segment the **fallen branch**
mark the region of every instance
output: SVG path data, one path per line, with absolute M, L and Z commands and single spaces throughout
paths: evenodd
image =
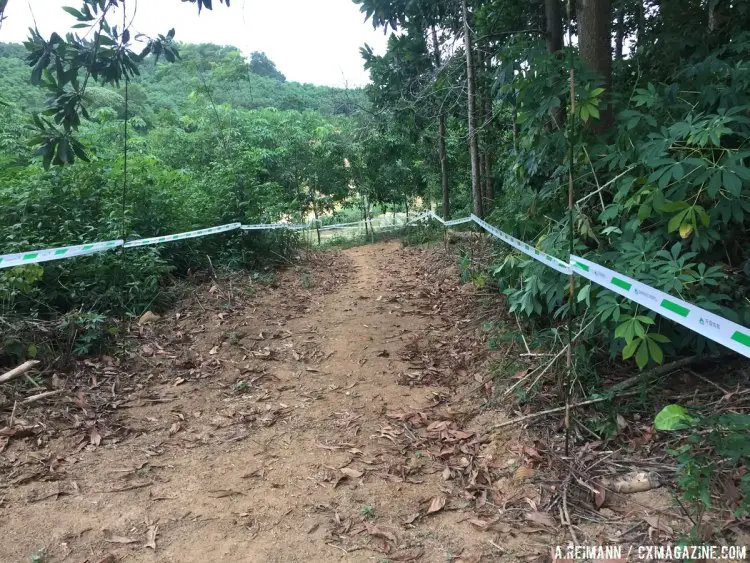
M 621 394 L 616 397 L 601 397 L 584 401 L 570 405 L 569 407 L 563 406 L 550 409 L 527 415 L 508 421 L 491 426 L 488 430 L 495 430 L 504 427 L 513 425 L 532 419 L 547 415 L 565 411 L 568 408 L 575 408 L 615 399 L 621 397 L 635 395 L 639 392 L 629 392 L 627 393 Z
M 33 403 L 47 398 L 53 396 L 57 395 L 63 392 L 65 390 L 61 389 L 60 390 L 56 390 L 40 393 L 36 395 L 31 396 L 21 401 L 20 404 L 24 405 Z
M 6 373 L 0 376 L 0 383 L 5 383 L 11 380 L 24 374 L 30 369 L 35 366 L 39 364 L 40 362 L 36 360 L 29 360 Z
M 699 359 L 699 356 L 690 356 L 654 368 L 650 370 L 639 373 L 604 390 L 604 393 L 611 394 L 616 393 L 628 389 L 641 382 L 649 379 L 658 377 L 672 371 L 683 367 L 690 364 Z

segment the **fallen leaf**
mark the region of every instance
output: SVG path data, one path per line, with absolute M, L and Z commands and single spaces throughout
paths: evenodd
M 345 476 L 353 479 L 357 479 L 363 476 L 364 472 L 356 470 L 351 468 L 346 467 L 340 469 L 341 473 Z
M 618 414 L 616 418 L 618 430 L 622 431 L 626 429 L 628 425 L 624 418 L 621 414 Z
M 606 492 L 604 487 L 598 485 L 597 490 L 595 497 L 595 503 L 597 508 L 601 508 L 605 501 L 606 497 Z
M 526 369 L 524 369 L 517 372 L 512 376 L 511 375 L 511 379 L 520 379 L 524 377 L 528 372 L 530 370 Z
M 443 479 L 447 481 L 448 480 L 451 478 L 451 471 L 449 467 L 447 466 L 446 466 L 443 471 L 442 474 Z
M 95 446 L 99 446 L 102 438 L 96 427 L 92 427 L 89 432 L 89 438 L 90 444 Z
M 446 497 L 442 496 L 438 496 L 433 498 L 429 507 L 427 511 L 427 514 L 435 513 L 443 509 L 446 503 Z
M 420 548 L 413 548 L 411 549 L 404 550 L 392 555 L 388 555 L 388 561 L 409 562 L 417 561 L 422 558 L 424 554 L 424 550 Z
M 146 536 L 146 542 L 145 547 L 153 549 L 155 552 L 156 548 L 156 539 L 158 531 L 158 525 L 152 525 L 147 529 Z
M 515 482 L 520 482 L 534 475 L 534 469 L 529 465 L 521 465 L 514 473 L 513 478 Z
M 146 311 L 139 319 L 138 324 L 141 325 L 159 320 L 161 317 L 157 314 L 156 314 L 151 311 Z
M 522 448 L 523 453 L 524 453 L 528 456 L 533 459 L 540 460 L 542 459 L 542 457 L 538 451 L 534 448 L 530 446 L 524 445 Z
M 541 512 L 537 511 L 533 511 L 525 514 L 525 518 L 530 521 L 543 526 L 556 527 L 556 523 L 552 516 L 546 513 Z
M 398 540 L 395 534 L 386 530 L 380 529 L 375 525 L 365 521 L 364 523 L 367 530 L 370 535 L 377 537 L 383 538 L 391 541 L 397 544 Z
M 214 491 L 209 491 L 209 496 L 212 498 L 225 498 L 235 496 L 245 496 L 243 492 L 231 490 L 216 490 Z
M 177 378 L 173 385 L 176 386 L 178 386 L 182 384 L 186 381 L 184 378 Z
M 137 539 L 121 536 L 112 536 L 104 541 L 109 543 L 124 544 L 128 544 L 137 543 Z
M 30 436 L 34 434 L 35 426 L 17 426 L 13 428 L 3 427 L 0 431 L 0 437 L 14 437 L 18 438 Z
M 488 529 L 491 523 L 490 521 L 482 520 L 483 519 L 473 518 L 475 519 L 470 519 L 469 522 L 470 523 L 475 526 L 482 530 L 484 530 Z
M 170 435 L 173 435 L 180 431 L 182 425 L 178 422 L 174 422 L 171 426 L 169 432 Z
M 648 515 L 643 517 L 643 520 L 647 522 L 654 529 L 662 531 L 670 535 L 674 533 L 673 529 L 666 523 L 666 519 L 657 515 Z
M 213 346 L 209 352 L 210 355 L 214 355 L 218 354 L 218 345 Z

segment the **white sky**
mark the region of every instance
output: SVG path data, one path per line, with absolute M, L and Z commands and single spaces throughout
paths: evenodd
M 334 86 L 361 86 L 369 81 L 368 73 L 363 69 L 359 48 L 368 42 L 378 54 L 385 52 L 386 38 L 381 30 L 373 30 L 370 22 L 364 22 L 364 16 L 351 0 L 232 0 L 229 8 L 215 0 L 213 11 L 205 10 L 199 17 L 196 5 L 175 0 L 127 0 L 128 14 L 137 6 L 133 28 L 139 32 L 150 35 L 165 33 L 173 26 L 176 30 L 175 40 L 192 43 L 211 43 L 236 46 L 248 56 L 253 51 L 264 51 L 288 80 Z M 61 10 L 61 6 L 81 7 L 79 0 L 9 0 L 5 19 L 0 30 L 0 42 L 22 42 L 33 24 L 31 9 L 43 36 L 48 37 L 53 30 L 63 35 L 76 20 Z

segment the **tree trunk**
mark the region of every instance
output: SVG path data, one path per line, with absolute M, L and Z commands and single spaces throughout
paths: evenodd
M 494 197 L 493 174 L 493 157 L 491 151 L 486 153 L 484 167 L 485 191 L 487 204 L 484 209 L 485 213 L 490 212 L 494 206 Z
M 471 164 L 472 195 L 474 215 L 483 219 L 483 206 L 480 182 L 479 157 L 478 143 L 476 127 L 476 88 L 471 31 L 468 18 L 469 14 L 467 0 L 462 0 L 462 5 L 464 32 L 464 44 L 466 55 L 468 98 L 468 129 Z
M 320 225 L 318 221 L 318 215 L 317 206 L 314 194 L 313 188 L 310 186 L 309 190 L 315 222 L 317 234 L 318 244 L 320 247 L 321 242 Z
M 645 42 L 645 32 L 646 22 L 644 0 L 639 0 L 637 8 L 636 19 L 636 52 L 638 52 L 643 46 Z
M 491 44 L 488 42 L 484 60 L 483 68 L 486 78 L 483 91 L 484 146 L 484 156 L 482 174 L 484 185 L 485 203 L 484 212 L 487 214 L 493 205 L 494 195 L 492 171 L 493 154 L 495 137 L 495 127 L 492 92 L 492 65 Z
M 612 125 L 612 112 L 609 101 L 611 97 L 611 67 L 612 63 L 610 30 L 611 26 L 611 9 L 610 0 L 577 0 L 577 11 L 579 27 L 579 46 L 582 59 L 589 69 L 601 77 L 605 93 L 601 99 L 607 107 L 600 107 L 600 120 L 592 125 L 593 131 L 604 132 Z
M 518 129 L 518 124 L 517 119 L 518 115 L 517 104 L 517 98 L 515 92 L 513 96 L 512 119 L 512 133 L 513 147 L 514 151 L 517 151 L 517 143 L 519 130 Z
M 563 45 L 562 6 L 560 0 L 545 0 L 546 39 L 547 49 L 549 53 L 554 53 L 563 49 Z
M 708 32 L 711 34 L 712 38 L 720 37 L 729 18 L 727 14 L 727 9 L 729 8 L 729 4 L 728 0 L 709 0 L 708 5 Z
M 623 0 L 619 0 L 619 5 L 617 11 L 617 20 L 615 34 L 615 51 L 614 56 L 616 61 L 622 60 L 623 56 L 623 47 L 625 31 L 625 24 L 624 20 L 625 16 L 625 8 Z
M 548 53 L 552 54 L 559 53 L 564 47 L 563 36 L 562 6 L 560 0 L 545 0 L 544 8 L 545 12 L 546 33 L 545 36 Z M 562 128 L 565 120 L 565 109 L 561 107 L 551 109 L 551 120 L 548 126 L 550 130 L 557 130 Z
M 449 200 L 449 189 L 445 140 L 446 127 L 445 122 L 445 116 L 441 106 L 438 110 L 438 150 L 440 165 L 441 184 L 442 192 L 443 219 L 447 221 L 450 217 Z M 434 24 L 431 29 L 432 35 L 436 72 L 439 72 L 441 64 L 441 58 L 436 29 Z

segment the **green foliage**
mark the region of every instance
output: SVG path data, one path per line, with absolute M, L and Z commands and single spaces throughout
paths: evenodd
M 687 409 L 677 404 L 671 404 L 664 407 L 657 415 L 654 420 L 654 426 L 656 430 L 667 431 L 683 428 L 690 425 L 692 419 L 688 414 Z
M 333 98 L 331 89 L 278 81 L 254 75 L 235 49 L 204 45 L 182 45 L 182 58 L 171 64 L 158 61 L 154 51 L 139 65 L 129 84 L 128 179 L 124 193 L 124 84 L 89 84 L 81 100 L 91 111 L 89 118 L 76 123 L 75 142 L 84 147 L 88 160 L 43 170 L 30 146 L 39 137 L 28 126 L 20 103 L 0 107 L 0 189 L 2 253 L 121 238 L 132 239 L 186 231 L 231 222 L 306 221 L 314 205 L 319 213 L 331 212 L 352 194 L 350 170 L 345 167 L 347 157 L 352 161 L 354 121 Z M 295 254 L 301 239 L 298 232 L 279 230 L 268 232 L 237 232 L 157 246 L 124 250 L 0 271 L 0 316 L 51 319 L 71 311 L 89 311 L 93 314 L 127 311 L 135 315 L 167 306 L 174 295 L 173 280 L 209 266 L 247 268 L 284 262 Z M 29 110 L 42 110 L 41 90 L 29 85 L 29 70 L 23 64 L 24 48 L 0 44 L 0 67 L 12 71 L 0 76 L 0 91 L 9 92 Z M 107 332 L 72 320 L 73 339 L 62 329 L 60 348 L 73 353 L 97 353 L 108 342 Z M 10 342 L 3 351 L 19 359 L 29 354 L 27 348 Z M 303 106 L 318 108 L 301 111 L 289 109 L 292 96 Z M 66 127 L 53 116 L 40 118 L 62 131 Z M 72 53 L 58 41 L 55 48 L 72 57 Z M 245 96 L 245 88 L 254 89 L 258 97 Z
M 728 479 L 738 479 L 740 499 L 733 511 L 736 517 L 742 517 L 750 513 L 750 476 L 745 469 L 750 465 L 750 443 L 747 438 L 750 427 L 750 416 L 743 414 L 725 414 L 704 416 L 696 415 L 689 415 L 686 409 L 679 405 L 667 405 L 657 416 L 654 422 L 658 430 L 670 431 L 687 428 L 690 432 L 671 452 L 679 463 L 679 484 L 683 492 L 684 499 L 689 502 L 698 516 L 712 507 L 712 491 L 720 474 L 725 474 Z

